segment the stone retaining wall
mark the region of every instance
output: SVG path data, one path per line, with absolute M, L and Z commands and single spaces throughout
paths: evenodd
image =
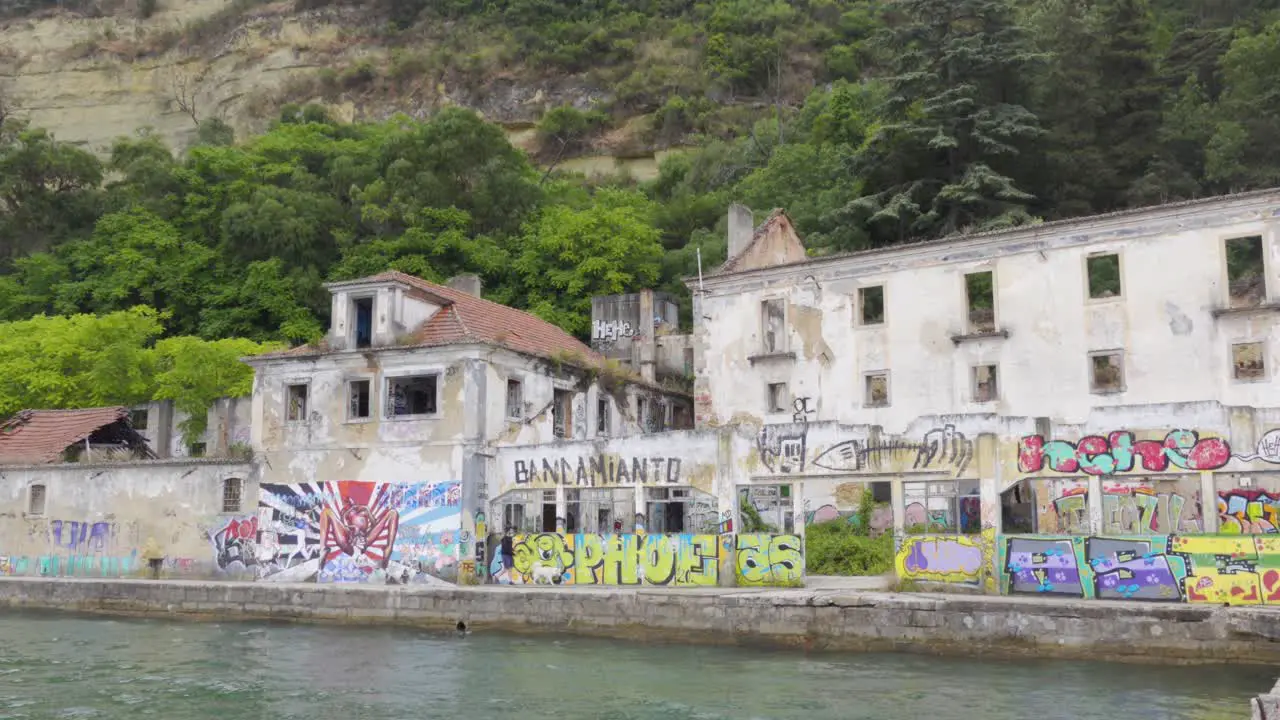
M 585 634 L 644 640 L 787 646 L 818 650 L 901 650 L 963 655 L 1063 657 L 1161 663 L 1280 663 L 1278 614 L 1266 609 L 998 597 L 801 590 L 629 590 L 606 588 L 553 589 L 473 587 L 439 588 L 297 585 L 217 582 L 0 578 L 0 607 L 185 617 L 196 619 L 272 619 L 378 624 L 453 629 L 461 623 L 473 632 L 508 631 Z

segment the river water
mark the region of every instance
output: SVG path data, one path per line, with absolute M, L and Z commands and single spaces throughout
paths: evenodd
M 0 616 L 0 718 L 68 718 L 196 720 L 284 719 L 615 720 L 834 720 L 865 719 L 992 720 L 1004 719 L 1233 720 L 1248 716 L 1248 698 L 1271 687 L 1276 671 L 1253 667 L 1157 667 L 1057 661 L 999 662 L 889 654 L 818 654 L 640 644 L 595 639 L 439 634 L 400 629 L 233 623 L 192 623 L 7 613 Z

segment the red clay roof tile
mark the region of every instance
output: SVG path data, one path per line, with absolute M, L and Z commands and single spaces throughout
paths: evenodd
M 38 464 L 58 461 L 65 449 L 72 444 L 82 441 L 100 428 L 128 417 L 129 409 L 125 407 L 105 407 L 73 410 L 25 410 L 0 424 L 0 464 Z

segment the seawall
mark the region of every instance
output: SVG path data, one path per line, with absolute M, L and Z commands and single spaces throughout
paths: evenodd
M 1152 663 L 1280 663 L 1280 612 L 1262 608 L 981 596 L 790 589 L 731 589 L 675 590 L 602 588 L 384 587 L 333 585 L 173 581 L 0 578 L 0 607 L 215 620 L 268 619 L 454 629 L 462 622 L 472 632 L 504 631 L 593 635 L 641 640 L 796 647 L 811 650 L 889 650 L 998 657 L 1038 656 Z

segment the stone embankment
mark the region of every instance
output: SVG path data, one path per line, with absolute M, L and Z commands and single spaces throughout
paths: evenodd
M 890 650 L 1002 657 L 1035 656 L 1160 663 L 1280 663 L 1280 613 L 1264 608 L 982 596 L 873 592 L 818 588 L 778 590 L 720 589 L 657 590 L 608 588 L 404 587 L 176 581 L 0 578 L 0 607 L 225 620 L 259 619 L 396 625 L 427 628 L 579 634 L 646 640 L 796 647 L 813 650 Z

